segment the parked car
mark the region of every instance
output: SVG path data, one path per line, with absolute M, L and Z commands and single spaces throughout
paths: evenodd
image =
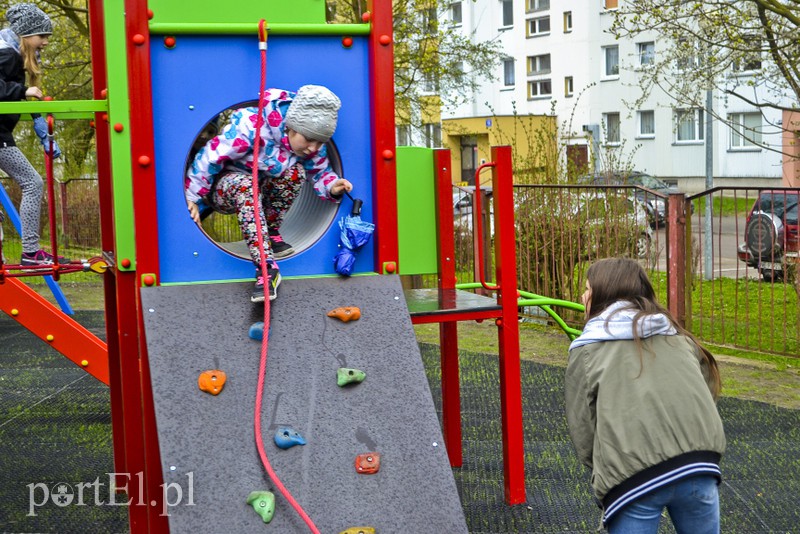
M 738 259 L 758 269 L 761 276 L 768 281 L 778 281 L 784 278 L 786 260 L 798 261 L 800 254 L 800 229 L 798 223 L 798 201 L 800 197 L 800 190 L 784 189 L 786 190 L 762 190 L 746 218 L 744 241 L 740 242 L 737 251 Z
M 572 216 L 581 222 L 584 239 L 594 244 L 592 248 L 593 256 L 600 254 L 604 246 L 621 247 L 630 250 L 638 258 L 646 258 L 650 252 L 653 234 L 646 205 L 634 197 L 598 194 L 583 195 L 580 204 L 576 209 Z M 609 234 L 609 228 L 623 229 L 621 233 Z M 587 218 L 583 220 L 582 214 L 588 214 Z M 607 242 L 615 239 L 616 243 Z
M 678 192 L 677 188 L 671 186 L 659 179 L 648 174 L 638 171 L 628 172 L 601 172 L 579 177 L 578 183 L 590 185 L 626 185 L 637 186 L 663 195 Z M 651 227 L 666 225 L 666 201 L 660 196 L 654 195 L 641 189 L 636 189 L 634 195 L 645 206 Z

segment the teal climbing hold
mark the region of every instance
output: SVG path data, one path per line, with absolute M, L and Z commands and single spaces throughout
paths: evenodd
M 366 376 L 365 372 L 357 369 L 347 368 L 339 368 L 337 371 L 337 380 L 338 386 L 342 387 L 349 384 L 359 383 L 365 380 Z
M 300 433 L 290 427 L 283 426 L 277 429 L 274 435 L 274 441 L 277 446 L 282 449 L 288 449 L 296 445 L 304 445 L 307 443 Z
M 269 523 L 273 517 L 275 509 L 275 497 L 272 492 L 264 490 L 257 490 L 251 492 L 248 496 L 246 501 L 249 506 L 250 504 L 262 519 L 264 523 Z

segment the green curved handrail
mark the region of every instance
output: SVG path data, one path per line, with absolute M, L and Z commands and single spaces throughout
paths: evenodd
M 585 307 L 581 304 L 570 301 L 542 296 L 537 294 L 519 290 L 518 293 L 520 297 L 517 302 L 517 306 L 537 306 L 546 312 L 556 323 L 568 337 L 571 341 L 581 334 L 581 330 L 569 326 L 551 306 L 557 306 L 581 312 L 585 312 Z M 457 289 L 475 289 L 483 287 L 481 283 L 477 282 L 455 284 Z M 487 285 L 496 285 L 492 282 L 487 282 Z

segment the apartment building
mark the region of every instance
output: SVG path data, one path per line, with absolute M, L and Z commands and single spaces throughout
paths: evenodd
M 655 34 L 631 40 L 618 40 L 609 32 L 617 0 L 454 0 L 440 22 L 478 41 L 494 40 L 502 45 L 503 57 L 494 81 L 485 81 L 466 104 L 442 113 L 442 143 L 452 149 L 466 177 L 471 166 L 480 164 L 491 141 L 503 137 L 496 132 L 499 121 L 521 121 L 548 115 L 558 125 L 560 142 L 569 158 L 590 168 L 620 165 L 652 174 L 691 192 L 704 189 L 706 170 L 706 115 L 701 108 L 680 108 L 672 97 L 658 89 L 641 101 L 640 78 L 669 44 Z M 714 111 L 734 126 L 712 120 L 713 175 L 715 185 L 780 186 L 784 172 L 781 151 L 786 141 L 781 125 L 785 119 L 780 110 L 759 110 L 740 99 L 712 92 Z M 728 86 L 758 102 L 762 88 L 748 85 L 748 68 L 758 68 L 759 61 L 741 67 L 727 78 Z

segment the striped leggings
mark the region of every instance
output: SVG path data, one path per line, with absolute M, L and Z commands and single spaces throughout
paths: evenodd
M 40 249 L 39 241 L 40 233 L 41 204 L 43 191 L 43 180 L 17 146 L 0 148 L 0 169 L 16 181 L 22 192 L 22 196 L 19 211 L 21 222 L 21 235 L 22 251 L 26 253 L 34 253 Z

